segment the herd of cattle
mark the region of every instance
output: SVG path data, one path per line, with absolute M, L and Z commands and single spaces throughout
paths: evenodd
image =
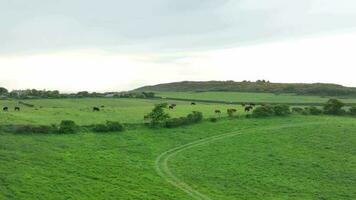
M 251 103 L 243 103 L 241 104 L 244 108 L 245 112 L 250 112 L 256 105 L 257 104 Z M 178 105 L 174 104 L 170 104 L 168 108 L 171 110 L 172 110 Z M 227 109 L 227 112 L 237 112 L 237 110 L 233 108 L 229 108 L 231 109 Z M 221 110 L 216 109 L 216 110 L 213 111 L 217 114 L 221 114 Z M 191 105 L 196 105 L 196 103 L 195 102 L 191 102 Z
M 255 104 L 253 103 L 242 103 L 244 104 L 240 104 L 244 107 L 245 112 L 250 112 L 255 106 Z M 98 107 L 93 107 L 93 112 L 98 112 L 102 109 L 99 108 L 103 108 L 106 106 L 102 106 Z M 168 108 L 171 110 L 172 110 L 178 105 L 174 104 L 170 104 Z M 229 112 L 237 112 L 237 110 L 232 108 L 226 110 Z M 216 109 L 214 112 L 217 114 L 221 114 L 221 110 Z M 18 106 L 14 107 L 15 112 L 16 111 L 20 111 L 20 107 L 19 108 Z M 3 111 L 9 111 L 9 107 L 3 107 Z M 191 102 L 191 105 L 196 105 L 196 103 L 195 102 Z

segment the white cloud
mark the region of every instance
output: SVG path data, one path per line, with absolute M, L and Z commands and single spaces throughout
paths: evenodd
M 249 80 L 266 79 L 275 82 L 326 82 L 337 83 L 356 87 L 356 79 L 354 78 L 356 62 L 354 54 L 356 50 L 356 32 L 323 36 L 254 45 L 228 49 L 209 51 L 163 54 L 119 54 L 94 50 L 87 50 L 59 53 L 4 57 L 0 57 L 0 66 L 1 72 L 0 85 L 14 89 L 18 88 L 59 89 L 63 91 L 77 91 L 81 90 L 98 91 L 127 90 L 147 84 L 154 84 L 166 82 L 189 80 Z

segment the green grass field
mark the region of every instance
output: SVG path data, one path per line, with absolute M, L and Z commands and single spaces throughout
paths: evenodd
M 140 126 L 116 133 L 101 133 L 83 132 L 65 135 L 49 134 L 14 134 L 0 132 L 0 199 L 41 199 L 45 200 L 52 199 L 140 199 L 144 200 L 159 199 L 167 200 L 196 199 L 317 199 L 356 199 L 356 118 L 346 117 L 292 115 L 288 117 L 279 117 L 260 119 L 248 119 L 242 116 L 234 119 L 221 118 L 217 123 L 205 121 L 199 124 L 170 129 Z M 63 119 L 71 119 L 80 124 L 89 124 L 112 120 L 128 123 L 143 123 L 143 115 L 151 110 L 154 104 L 161 101 L 134 99 L 100 99 L 29 100 L 25 102 L 35 104 L 34 108 L 24 107 L 20 113 L 11 110 L 7 113 L 0 112 L 0 124 L 46 124 L 57 123 Z M 227 109 L 232 105 L 202 104 L 193 107 L 187 102 L 176 101 L 177 109 L 169 112 L 173 116 L 183 116 L 194 110 L 202 111 L 205 117 L 214 116 L 213 109 Z M 15 107 L 18 101 L 1 101 L 1 106 Z M 90 107 L 105 105 L 102 112 L 93 113 Z M 241 107 L 238 113 L 242 114 Z
M 234 92 L 156 92 L 156 95 L 161 97 L 186 99 L 207 100 L 219 101 L 234 102 L 253 102 L 274 103 L 325 103 L 330 97 L 306 96 L 297 95 L 289 94 L 283 94 L 261 93 Z M 345 103 L 356 103 L 356 98 L 342 98 L 341 100 Z
M 22 101 L 36 106 L 32 108 L 20 105 L 14 100 L 0 100 L 0 106 L 6 106 L 10 107 L 10 112 L 0 112 L 0 124 L 49 124 L 58 123 L 62 120 L 73 120 L 78 124 L 85 125 L 104 122 L 108 120 L 117 121 L 124 123 L 144 123 L 144 115 L 151 111 L 154 105 L 161 102 L 175 103 L 178 106 L 173 110 L 167 110 L 171 117 L 179 117 L 184 116 L 193 111 L 202 111 L 205 117 L 221 117 L 227 116 L 226 111 L 229 108 L 234 108 L 238 109 L 238 114 L 244 114 L 242 106 L 215 104 L 199 103 L 195 106 L 190 105 L 190 102 L 178 101 L 131 99 L 85 98 L 87 99 L 63 99 L 41 100 L 24 100 Z M 106 106 L 99 112 L 92 112 L 92 106 Z M 15 106 L 21 106 L 21 112 L 12 111 Z M 222 114 L 218 116 L 214 113 L 215 108 L 221 110 Z

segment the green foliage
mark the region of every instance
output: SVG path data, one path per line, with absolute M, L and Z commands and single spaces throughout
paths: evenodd
M 211 117 L 210 116 L 209 121 L 214 123 L 218 121 L 219 120 L 215 117 Z
M 324 112 L 325 114 L 338 115 L 342 114 L 345 112 L 342 109 L 342 108 L 344 105 L 345 104 L 337 99 L 329 99 L 327 103 L 325 104 L 323 110 L 324 108 Z
M 93 130 L 95 132 L 119 132 L 124 130 L 123 124 L 122 126 L 119 122 L 107 121 L 106 124 L 97 124 L 93 125 L 92 131 Z
M 257 118 L 264 117 L 269 117 L 274 115 L 274 110 L 273 106 L 269 105 L 263 105 L 258 107 L 253 110 L 252 116 Z
M 53 125 L 54 126 L 42 125 L 16 125 L 12 127 L 14 133 L 24 134 L 33 133 L 37 133 L 46 134 L 55 133 L 59 130 L 58 129 L 57 127 Z M 12 130 L 7 130 L 10 132 L 12 132 Z
M 300 107 L 293 107 L 292 110 L 292 112 L 296 113 L 301 114 L 304 112 L 304 109 Z
M 62 134 L 75 133 L 77 130 L 78 132 L 78 127 L 75 123 L 74 121 L 70 120 L 62 120 L 59 126 L 59 128 L 58 132 Z
M 275 105 L 274 107 L 273 105 L 273 110 L 275 115 L 278 116 L 285 116 L 290 114 L 290 112 L 291 114 L 290 109 L 288 105 Z
M 354 116 L 356 116 L 356 106 L 354 106 L 349 109 L 349 113 Z
M 167 119 L 170 118 L 169 114 L 165 113 L 165 110 L 163 109 L 167 108 L 168 104 L 166 103 L 159 103 L 161 104 L 156 104 L 151 112 L 144 116 L 144 117 L 146 120 L 150 120 L 150 124 L 154 126 L 155 126 L 163 122 Z
M 193 112 L 187 115 L 187 119 L 189 123 L 197 123 L 202 121 L 203 119 L 203 115 L 202 113 L 197 111 L 193 111 Z
M 202 121 L 203 119 L 203 115 L 201 112 L 193 111 L 192 113 L 187 115 L 186 117 L 174 118 L 167 119 L 165 122 L 165 127 L 170 128 L 172 128 L 181 126 L 186 125 L 198 123 Z
M 8 94 L 8 90 L 6 88 L 2 87 L 0 87 L 0 96 L 3 95 L 7 95 Z
M 314 106 L 309 106 L 311 107 L 306 107 L 305 110 L 307 114 L 316 115 L 320 115 L 324 112 L 322 110 Z

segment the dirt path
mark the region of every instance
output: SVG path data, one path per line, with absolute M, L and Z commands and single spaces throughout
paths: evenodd
M 159 175 L 165 179 L 165 180 L 186 193 L 196 200 L 212 200 L 206 195 L 201 193 L 185 183 L 176 177 L 170 170 L 168 166 L 168 162 L 170 158 L 181 152 L 197 146 L 202 145 L 218 140 L 228 137 L 234 136 L 242 133 L 238 132 L 231 132 L 233 133 L 228 133 L 216 136 L 214 136 L 203 139 L 186 144 L 169 150 L 163 153 L 159 156 L 157 158 L 155 162 L 156 171 L 157 171 Z

